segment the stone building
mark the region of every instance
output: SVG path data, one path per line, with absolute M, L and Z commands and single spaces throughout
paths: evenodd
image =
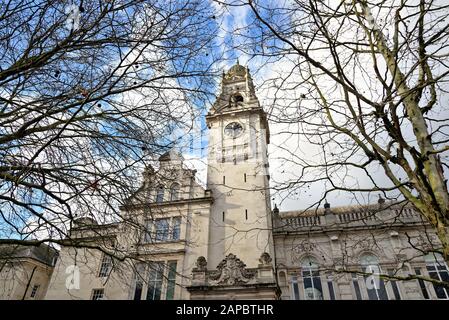
M 0 246 L 0 300 L 39 300 L 44 298 L 46 294 L 48 286 L 58 254 L 56 250 L 44 244 L 26 246 L 9 244 Z
M 439 280 L 449 279 L 447 267 L 439 256 L 426 254 L 438 242 L 430 227 L 412 207 L 399 203 L 386 202 L 382 199 L 371 205 L 332 208 L 327 202 L 323 209 L 281 213 L 277 207 L 271 208 L 270 198 L 267 147 L 270 135 L 267 117 L 257 98 L 249 70 L 238 63 L 223 75 L 220 94 L 206 117 L 209 133 L 207 184 L 205 189 L 195 181 L 196 171 L 184 167 L 182 155 L 170 151 L 159 158 L 159 169 L 148 168 L 144 173 L 143 184 L 121 209 L 122 215 L 120 222 L 100 226 L 91 218 L 79 218 L 71 231 L 71 238 L 77 240 L 78 248 L 62 246 L 59 258 L 50 281 L 46 299 L 296 299 L 448 299 L 449 290 L 428 281 L 423 281 L 420 277 Z M 396 282 L 377 276 L 378 274 L 396 277 Z

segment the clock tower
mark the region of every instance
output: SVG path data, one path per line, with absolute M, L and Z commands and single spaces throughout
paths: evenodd
M 260 258 L 262 254 L 273 256 L 273 245 L 271 233 L 271 217 L 267 149 L 269 141 L 269 129 L 266 114 L 262 108 L 256 96 L 252 79 L 248 68 L 240 65 L 237 60 L 237 64 L 230 68 L 227 73 L 223 73 L 220 93 L 206 118 L 209 131 L 209 142 L 207 184 L 214 197 L 210 218 L 208 261 L 209 267 L 216 267 L 228 254 L 233 254 L 244 262 L 248 268 L 256 268 L 260 263 Z

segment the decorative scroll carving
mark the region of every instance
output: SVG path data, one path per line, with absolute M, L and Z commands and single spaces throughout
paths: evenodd
M 314 243 L 309 242 L 308 240 L 303 241 L 292 248 L 292 261 L 293 263 L 297 263 L 300 259 L 300 258 L 306 254 L 309 254 L 317 251 L 317 245 Z
M 209 279 L 215 284 L 223 284 L 232 285 L 246 283 L 252 279 L 253 279 L 255 275 L 255 271 L 246 269 L 246 265 L 232 253 L 230 253 L 221 261 L 217 267 L 217 271 L 209 275 Z

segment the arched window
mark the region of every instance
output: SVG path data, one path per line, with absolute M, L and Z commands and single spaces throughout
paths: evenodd
M 179 195 L 180 185 L 178 183 L 174 183 L 171 185 L 170 192 L 170 200 L 173 201 L 179 200 Z
M 244 100 L 242 95 L 238 93 L 236 93 L 231 96 L 231 97 L 230 105 L 233 106 L 239 105 L 238 104 L 243 102 Z
M 364 278 L 365 282 L 365 286 L 367 290 L 368 298 L 371 300 L 388 300 L 388 297 L 384 281 L 378 276 L 381 274 L 381 270 L 378 259 L 375 255 L 368 253 L 361 255 L 360 260 L 361 267 L 363 272 L 373 275 L 365 275 Z
M 235 94 L 234 97 L 234 101 L 238 103 L 239 102 L 243 102 L 244 100 L 242 95 L 240 94 Z
M 160 203 L 164 201 L 164 188 L 161 184 L 161 186 L 159 186 L 156 193 L 156 197 L 155 201 L 156 203 Z
M 425 256 L 426 266 L 429 276 L 433 279 L 441 281 L 449 282 L 449 270 L 441 254 L 431 253 Z M 437 298 L 440 299 L 449 299 L 449 289 L 437 284 L 433 284 Z
M 304 295 L 306 300 L 322 300 L 323 298 L 321 281 L 319 271 L 319 267 L 317 261 L 312 257 L 308 257 L 302 260 L 302 273 L 304 288 Z

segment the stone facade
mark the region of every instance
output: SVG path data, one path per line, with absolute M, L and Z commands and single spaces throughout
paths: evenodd
M 48 285 L 52 274 L 54 265 L 57 258 L 58 252 L 54 249 L 43 244 L 37 246 L 33 245 L 28 246 L 14 245 L 4 245 L 0 246 L 0 300 L 40 300 L 44 298 L 47 292 Z
M 266 150 L 270 135 L 266 114 L 257 100 L 249 69 L 238 64 L 223 75 L 220 95 L 206 117 L 209 130 L 208 173 L 206 189 L 197 183 L 195 177 L 196 171 L 185 168 L 182 157 L 174 151 L 160 157 L 158 171 L 148 167 L 144 174 L 143 184 L 122 209 L 122 222 L 99 226 L 93 219 L 79 218 L 71 231 L 71 238 L 78 240 L 79 248 L 62 246 L 45 299 L 336 299 L 432 299 L 448 297 L 448 291 L 416 279 L 419 275 L 428 277 L 437 262 L 441 272 L 432 276 L 447 276 L 447 268 L 439 260 L 422 254 L 438 242 L 430 227 L 412 207 L 399 203 L 386 202 L 382 199 L 373 205 L 332 208 L 327 202 L 324 208 L 316 210 L 280 212 L 278 208 L 271 209 L 269 186 L 268 159 Z M 409 281 L 390 281 L 372 275 L 389 274 Z M 111 259 L 106 253 L 114 254 Z
M 377 290 L 370 290 L 370 276 L 363 273 L 370 272 L 373 266 L 381 274 L 413 278 L 417 275 L 428 275 L 428 267 L 434 258 L 421 254 L 439 242 L 431 228 L 412 207 L 394 203 L 386 203 L 381 199 L 377 205 L 330 208 L 328 203 L 326 209 L 297 212 L 274 212 L 275 221 L 273 231 L 275 242 L 277 271 L 283 299 L 305 299 L 311 284 L 305 282 L 305 278 L 313 278 L 316 270 L 319 287 L 318 298 L 329 299 L 373 299 L 377 298 L 386 299 L 434 299 L 438 298 L 434 287 L 429 283 L 416 280 L 404 281 L 393 281 L 381 280 L 377 285 Z M 444 262 L 438 261 L 438 265 L 444 268 Z M 307 267 L 311 260 L 314 267 Z M 311 296 L 317 298 L 316 294 Z

